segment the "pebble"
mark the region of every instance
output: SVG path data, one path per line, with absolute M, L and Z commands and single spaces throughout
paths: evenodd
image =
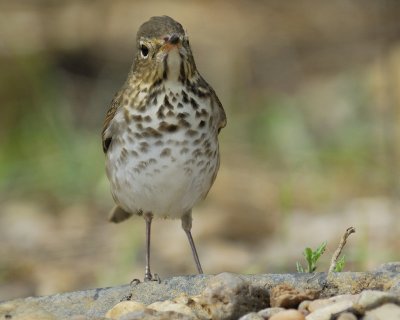
M 166 301 L 159 302 L 155 302 L 147 306 L 147 308 L 162 312 L 169 311 L 173 311 L 177 313 L 185 314 L 189 316 L 194 316 L 193 310 L 184 304 L 180 303 L 173 302 L 175 301 L 166 300 Z
M 357 317 L 352 313 L 348 312 L 344 312 L 342 313 L 338 316 L 337 320 L 357 320 Z
M 11 301 L 0 305 L 0 319 L 21 320 L 56 320 L 56 317 L 52 314 L 40 307 L 35 304 L 20 305 L 17 301 Z
M 263 318 L 268 319 L 273 315 L 283 311 L 286 309 L 279 307 L 273 307 L 271 308 L 267 308 L 259 311 L 258 314 L 263 317 Z
M 365 290 L 360 294 L 359 298 L 356 303 L 357 305 L 365 310 L 368 310 L 376 307 L 381 305 L 385 303 L 393 303 L 400 304 L 400 297 L 397 296 L 388 292 L 384 292 L 375 290 Z
M 398 281 L 394 282 L 390 289 L 390 292 L 395 295 L 400 296 L 400 278 Z
M 139 311 L 131 312 L 122 316 L 117 320 L 144 320 L 142 319 L 151 320 L 195 320 L 195 319 L 186 315 L 179 313 L 178 313 L 171 311 L 161 312 L 151 309 L 146 309 Z
M 347 294 L 345 295 L 340 295 L 325 299 L 318 299 L 310 302 L 308 306 L 308 311 L 313 312 L 317 310 L 325 307 L 329 305 L 335 304 L 339 302 L 345 301 L 349 301 L 356 302 L 359 296 L 357 295 L 351 295 Z
M 305 320 L 306 318 L 300 311 L 292 309 L 290 310 L 286 310 L 275 314 L 268 319 L 270 320 Z
M 392 303 L 388 303 L 370 311 L 367 311 L 365 317 L 362 319 L 367 320 L 399 320 L 400 318 L 400 307 L 397 305 Z
M 400 273 L 400 262 L 389 262 L 384 264 L 383 264 L 379 266 L 376 270 L 377 271 L 383 272 L 387 272 Z
M 305 300 L 303 301 L 299 304 L 298 309 L 300 311 L 304 314 L 308 314 L 309 312 L 309 306 L 312 301 L 308 300 Z
M 270 290 L 270 303 L 271 307 L 296 308 L 297 308 L 300 303 L 305 300 L 312 300 L 316 298 L 318 294 L 315 290 L 299 290 L 287 284 L 282 284 L 274 287 Z
M 239 318 L 239 320 L 261 320 L 268 319 L 261 316 L 257 313 L 256 312 L 252 312 L 250 313 L 249 313 Z
M 332 315 L 335 314 L 346 311 L 352 307 L 354 303 L 350 300 L 342 300 L 344 301 L 340 301 L 333 304 L 327 305 L 318 309 L 306 316 L 306 320 L 330 320 Z
M 135 301 L 127 300 L 129 301 L 124 301 L 120 302 L 117 304 L 107 312 L 105 316 L 113 320 L 117 320 L 118 319 L 123 315 L 130 313 L 134 311 L 140 311 L 145 309 L 146 308 L 144 304 Z
M 237 319 L 241 316 L 247 313 L 262 309 L 268 306 L 268 300 L 266 292 L 255 287 L 250 287 L 249 283 L 239 276 L 238 275 L 225 272 L 217 275 L 212 278 L 211 279 L 197 300 L 199 305 L 206 306 L 206 310 L 210 319 Z

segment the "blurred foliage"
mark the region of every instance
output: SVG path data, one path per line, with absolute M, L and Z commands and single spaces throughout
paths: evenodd
M 177 19 L 187 28 L 199 70 L 217 92 L 227 112 L 229 125 L 220 134 L 222 157 L 220 173 L 206 201 L 195 210 L 202 213 L 194 225 L 200 237 L 200 254 L 211 272 L 230 271 L 239 272 L 292 271 L 299 249 L 312 241 L 331 240 L 326 234 L 349 219 L 355 219 L 359 225 L 358 241 L 346 256 L 346 269 L 366 269 L 385 260 L 398 259 L 398 225 L 400 174 L 400 0 L 373 1 L 341 0 L 329 2 L 309 1 L 192 1 L 71 1 L 65 2 L 40 0 L 24 2 L 0 1 L 0 203 L 0 257 L 0 298 L 31 294 L 42 294 L 97 285 L 109 285 L 124 281 L 129 277 L 133 261 L 136 273 L 142 266 L 143 223 L 137 221 L 116 226 L 106 224 L 106 212 L 113 204 L 105 174 L 100 134 L 105 113 L 114 94 L 124 80 L 132 60 L 135 32 L 138 26 L 152 15 L 167 14 Z M 154 232 L 161 239 L 154 258 L 165 275 L 193 272 L 191 258 L 173 223 Z M 166 248 L 165 238 L 174 243 Z
M 265 34 L 277 42 L 263 42 L 251 51 L 254 39 L 246 30 L 240 35 L 245 55 L 238 51 L 226 56 L 230 46 L 230 35 L 221 40 L 226 51 L 213 56 L 197 48 L 199 61 L 209 65 L 223 60 L 233 61 L 235 65 L 225 65 L 219 76 L 214 70 L 207 69 L 207 76 L 217 89 L 223 89 L 223 98 L 229 117 L 229 125 L 222 137 L 228 154 L 235 153 L 237 145 L 248 145 L 243 149 L 271 169 L 284 173 L 288 182 L 292 173 L 303 171 L 319 176 L 328 184 L 339 185 L 345 180 L 356 193 L 388 193 L 399 195 L 399 184 L 392 173 L 399 173 L 399 135 L 395 129 L 398 119 L 398 99 L 395 95 L 398 74 L 392 68 L 399 68 L 399 55 L 395 48 L 399 27 L 392 13 L 397 3 L 389 0 L 379 5 L 370 1 L 371 9 L 358 7 L 356 3 L 339 2 L 334 5 L 320 6 L 322 18 L 326 9 L 350 15 L 352 10 L 359 13 L 358 21 L 342 20 L 354 28 L 347 34 L 332 33 L 334 20 L 313 21 L 307 10 L 309 4 L 299 3 L 291 7 L 266 1 L 254 4 L 243 16 L 260 11 L 252 18 L 260 24 L 263 18 L 276 13 L 282 28 L 278 34 L 273 34 L 268 27 Z M 99 17 L 109 5 L 105 2 L 89 3 L 77 1 L 70 5 L 58 5 L 45 1 L 32 5 L 2 5 L 11 14 L 3 17 L 17 34 L 19 27 L 30 21 L 34 23 L 51 15 L 59 18 L 44 20 L 48 29 L 31 24 L 32 34 L 17 38 L 9 31 L 4 33 L 11 55 L 3 54 L 0 61 L 2 71 L 0 77 L 2 108 L 0 158 L 0 189 L 4 198 L 10 195 L 45 195 L 60 201 L 77 198 L 84 199 L 93 196 L 102 183 L 102 157 L 99 142 L 102 119 L 113 93 L 123 80 L 132 58 L 129 50 L 104 51 L 100 48 L 114 49 L 113 35 L 126 33 L 128 23 L 118 22 L 122 29 L 104 34 L 99 39 L 94 27 L 99 22 L 89 14 L 94 7 Z M 93 18 L 82 26 L 82 33 L 68 34 L 61 22 L 71 27 L 79 16 Z M 371 35 L 369 31 L 379 24 L 380 18 L 388 23 L 386 27 Z M 114 9 L 136 7 L 122 1 L 114 5 Z M 222 83 L 230 74 L 239 75 L 226 86 Z M 19 12 L 26 15 L 26 21 L 10 18 Z M 313 23 L 320 28 L 319 38 L 313 38 Z M 133 48 L 133 41 L 121 42 L 125 48 Z M 222 6 L 231 16 L 234 12 L 231 7 Z M 328 65 L 337 66 L 337 70 L 325 71 Z M 78 10 L 75 15 L 68 16 L 68 10 Z M 291 28 L 291 24 L 300 26 L 299 32 Z M 229 21 L 221 20 L 214 26 L 223 25 Z M 112 22 L 108 21 L 102 27 L 106 29 Z M 111 59 L 109 64 L 104 64 L 104 59 Z M 296 19 L 290 15 L 297 11 Z M 59 30 L 58 39 L 53 33 Z M 239 1 L 235 6 L 241 8 Z
M 373 191 L 376 181 L 362 181 L 369 178 L 367 174 L 371 167 L 375 166 L 372 142 L 373 130 L 373 121 L 365 110 L 369 106 L 362 102 L 367 100 L 368 92 L 360 92 L 359 79 L 350 79 L 344 78 L 340 84 L 344 88 L 338 88 L 336 94 L 345 102 L 347 110 L 326 110 L 324 119 L 313 119 L 312 111 L 306 110 L 306 106 L 310 105 L 301 95 L 294 97 L 280 96 L 268 99 L 259 106 L 260 112 L 255 114 L 247 123 L 246 131 L 247 135 L 246 140 L 251 142 L 255 155 L 261 156 L 271 166 L 276 169 L 291 172 L 299 170 L 309 170 L 323 175 L 335 177 L 346 174 L 348 179 L 356 184 L 367 182 Z M 330 117 L 334 118 L 340 111 L 344 111 L 347 113 L 340 122 L 330 126 Z
M 99 181 L 103 166 L 101 150 L 99 146 L 99 134 L 91 129 L 77 128 L 74 119 L 80 115 L 72 114 L 62 90 L 62 79 L 56 68 L 51 63 L 51 58 L 45 55 L 17 56 L 13 64 L 5 65 L 2 69 L 0 79 L 2 94 L 5 99 L 2 122 L 2 142 L 0 146 L 0 186 L 3 197 L 9 193 L 15 197 L 28 195 L 35 196 L 45 195 L 50 198 L 55 198 L 60 201 L 68 199 L 83 200 L 92 196 Z

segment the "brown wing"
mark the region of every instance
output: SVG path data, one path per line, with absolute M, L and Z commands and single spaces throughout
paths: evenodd
M 218 134 L 221 130 L 221 129 L 225 127 L 227 123 L 227 120 L 225 112 L 221 102 L 220 101 L 212 87 L 208 84 L 202 76 L 198 74 L 198 78 L 196 83 L 195 84 L 201 91 L 210 92 L 211 99 L 211 103 L 213 103 L 217 104 L 218 108 L 216 112 L 218 117 Z
M 102 136 L 102 141 L 103 149 L 104 153 L 106 153 L 110 146 L 112 141 L 112 137 L 111 133 L 107 130 L 111 124 L 111 122 L 115 115 L 120 105 L 123 90 L 120 90 L 114 97 L 111 103 L 111 105 L 106 115 L 105 120 L 103 125 Z
M 225 112 L 221 102 L 220 101 L 217 96 L 213 89 L 211 89 L 212 95 L 213 100 L 217 103 L 218 109 L 219 120 L 218 125 L 218 134 L 221 130 L 221 129 L 225 127 L 227 123 L 226 113 Z
M 223 107 L 214 90 L 210 87 L 211 93 L 211 98 L 213 102 L 217 104 L 218 108 L 217 113 L 219 118 L 218 119 L 218 133 L 226 126 L 227 122 L 226 114 Z M 206 197 L 214 182 L 216 178 L 219 169 L 220 163 L 220 158 L 218 153 L 217 163 L 215 171 L 214 171 L 210 186 L 208 190 L 203 194 L 203 199 Z

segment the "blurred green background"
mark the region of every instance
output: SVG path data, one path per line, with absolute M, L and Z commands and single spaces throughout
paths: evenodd
M 133 58 L 135 37 L 138 27 L 151 16 L 167 14 L 181 22 L 188 33 L 199 70 L 219 95 L 228 115 L 228 125 L 221 133 L 221 171 L 206 201 L 194 210 L 194 234 L 205 273 L 228 271 L 248 273 L 293 272 L 304 248 L 328 241 L 328 248 L 319 270 L 327 270 L 330 258 L 347 226 L 354 226 L 358 232 L 350 238 L 346 250 L 346 270 L 369 270 L 386 261 L 400 260 L 400 180 L 400 2 L 396 0 L 276 1 L 172 1 L 82 0 L 60 1 L 53 0 L 3 1 L 0 7 L 0 300 L 17 297 L 120 284 L 143 276 L 144 250 L 144 222 L 138 216 L 120 225 L 108 224 L 107 215 L 113 204 L 105 174 L 100 134 L 105 113 L 115 92 L 124 81 Z M 155 221 L 153 231 L 152 255 L 153 269 L 162 277 L 196 272 L 190 251 L 179 221 Z

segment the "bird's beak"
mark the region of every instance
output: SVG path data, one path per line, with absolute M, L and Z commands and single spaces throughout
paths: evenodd
M 179 36 L 176 34 L 172 34 L 165 42 L 162 48 L 163 51 L 168 53 L 169 52 L 175 48 L 177 48 L 180 44 L 181 41 Z

